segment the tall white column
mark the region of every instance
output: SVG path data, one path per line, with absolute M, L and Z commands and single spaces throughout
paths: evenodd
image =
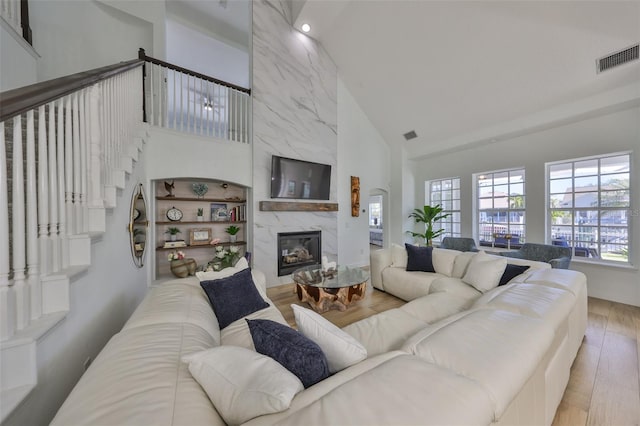
M 16 298 L 16 328 L 19 330 L 25 327 L 26 323 L 25 307 L 29 301 L 28 287 L 26 281 L 25 269 L 26 269 L 26 241 L 24 176 L 22 136 L 22 123 L 21 116 L 19 115 L 13 119 L 13 155 L 12 180 L 13 184 L 12 203 L 12 239 L 13 245 L 12 249 L 13 269 L 14 287 Z

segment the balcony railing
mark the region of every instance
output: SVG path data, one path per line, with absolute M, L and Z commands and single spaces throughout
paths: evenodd
M 139 59 L 145 61 L 145 119 L 151 125 L 243 143 L 249 143 L 250 109 L 250 89 L 240 87 L 218 79 L 147 56 L 143 48 L 139 50 Z

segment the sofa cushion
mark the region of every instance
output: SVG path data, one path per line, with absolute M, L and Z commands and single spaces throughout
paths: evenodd
M 405 244 L 407 252 L 407 262 L 406 271 L 436 272 L 435 271 L 432 260 L 433 247 L 422 247 Z
M 221 330 L 233 322 L 254 312 L 268 307 L 269 305 L 262 297 L 259 293 L 252 279 L 251 273 L 250 269 L 245 269 L 228 277 L 209 281 L 203 281 L 200 283 L 208 297 L 218 320 Z
M 436 273 L 418 272 L 408 272 L 404 269 L 392 267 L 393 268 L 385 268 L 382 272 L 385 290 L 389 293 L 404 300 L 409 301 L 425 295 L 429 293 L 430 286 L 433 281 L 444 276 Z
M 456 278 L 462 278 L 466 272 L 468 266 L 472 258 L 476 256 L 477 252 L 463 252 L 456 256 L 451 274 L 451 277 Z
M 463 297 L 453 293 L 441 292 L 437 292 L 413 300 L 400 307 L 399 309 L 427 323 L 432 323 L 467 309 L 477 297 L 471 299 Z M 474 291 L 476 295 L 481 294 L 465 284 L 461 284 Z M 442 278 L 446 280 L 451 278 Z
M 394 243 L 391 243 L 391 256 L 392 262 L 391 266 L 405 269 L 407 265 L 408 255 L 405 247 Z
M 479 291 L 483 293 L 496 287 L 506 267 L 507 259 L 495 258 L 485 255 L 482 252 L 473 257 L 462 280 L 475 288 Z
M 282 411 L 288 408 L 294 396 L 304 389 L 301 381 L 280 364 L 271 358 L 246 349 L 234 346 L 221 346 L 187 355 L 182 357 L 182 361 L 187 363 L 190 373 L 206 392 L 218 412 L 227 424 L 240 424 L 258 416 Z
M 341 329 L 352 336 L 366 348 L 369 357 L 390 351 L 399 349 L 407 338 L 426 326 L 426 322 L 400 309 L 391 309 L 356 322 Z
M 442 275 L 450 277 L 452 275 L 455 259 L 462 253 L 459 251 L 447 249 L 435 248 L 433 251 L 433 263 L 435 271 L 436 272 Z
M 492 309 L 470 310 L 445 319 L 422 330 L 407 340 L 401 349 L 418 356 L 429 362 L 475 381 L 485 389 L 493 402 L 494 420 L 499 420 L 505 410 L 532 375 L 545 355 L 554 338 L 554 330 L 542 320 L 505 311 Z
M 491 401 L 486 391 L 477 383 L 467 378 L 407 354 L 397 356 L 365 372 L 335 388 L 309 405 L 291 413 L 285 412 L 277 414 L 278 418 L 277 423 L 270 419 L 264 422 L 251 422 L 251 426 L 260 424 L 297 425 L 313 424 L 318 425 L 341 425 L 345 424 L 362 425 L 486 425 L 491 423 L 493 415 Z
M 429 290 L 429 295 L 440 293 L 448 293 L 471 302 L 479 298 L 482 294 L 480 291 L 464 282 L 460 278 L 440 277 L 433 281 Z
M 508 283 L 516 277 L 522 274 L 531 267 L 527 265 L 523 265 L 507 264 L 504 272 L 499 282 L 498 286 L 502 286 Z
M 346 333 L 317 313 L 309 309 L 304 308 L 296 304 L 292 304 L 295 320 L 299 331 L 318 345 L 326 356 L 330 373 L 334 373 L 361 361 L 367 357 L 367 353 L 366 349 L 363 345 L 350 335 Z
M 265 319 L 277 322 L 287 326 L 287 323 L 281 312 L 273 305 L 271 303 L 269 307 L 255 312 L 235 321 L 220 331 L 220 345 L 231 345 L 243 347 L 247 349 L 255 350 L 255 348 L 248 325 L 245 319 Z
M 326 357 L 318 345 L 294 329 L 276 322 L 268 320 L 246 320 L 257 352 L 272 357 L 300 379 L 306 389 L 329 376 L 329 371 Z

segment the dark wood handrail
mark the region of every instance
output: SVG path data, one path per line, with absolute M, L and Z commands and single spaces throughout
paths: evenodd
M 155 64 L 189 75 L 227 87 L 231 88 L 244 93 L 251 94 L 251 89 L 235 85 L 234 84 L 205 75 L 192 70 L 187 69 L 152 57 L 146 56 L 144 49 L 140 48 L 139 51 L 139 59 L 148 62 Z
M 144 64 L 140 59 L 136 59 L 70 75 L 7 91 L 0 94 L 0 122 L 55 100 L 108 78 L 117 75 Z

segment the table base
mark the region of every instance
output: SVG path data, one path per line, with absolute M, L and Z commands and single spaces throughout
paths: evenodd
M 365 295 L 367 281 L 349 287 L 335 288 L 322 288 L 309 285 L 301 284 L 296 283 L 296 290 L 298 297 L 301 302 L 307 302 L 317 313 L 323 313 L 335 308 L 340 311 L 344 311 L 351 303 L 362 299 Z

